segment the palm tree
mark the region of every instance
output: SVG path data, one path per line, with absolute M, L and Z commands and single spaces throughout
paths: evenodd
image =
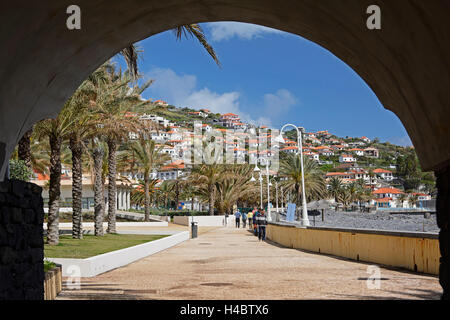
M 33 128 L 24 133 L 24 134 L 20 140 L 19 139 L 18 148 L 18 158 L 19 160 L 23 160 L 27 166 L 31 171 L 32 167 L 32 163 L 31 142 L 31 137 L 33 132 Z
M 94 218 L 95 224 L 94 228 L 95 236 L 104 236 L 103 226 L 104 212 L 105 207 L 104 196 L 104 185 L 106 177 L 107 171 L 106 173 L 107 167 L 103 165 L 106 163 L 105 154 L 106 156 L 106 146 L 104 142 L 97 138 L 91 138 L 90 158 L 89 164 L 92 168 L 91 173 L 91 177 L 93 177 L 94 191 Z
M 301 185 L 302 181 L 302 174 L 300 156 L 291 154 L 280 162 L 280 169 L 279 174 L 281 178 L 288 178 L 282 182 L 282 186 L 286 191 L 294 193 L 296 201 L 297 208 L 301 207 L 302 191 Z M 305 190 L 307 197 L 307 202 L 316 199 L 320 199 L 326 196 L 326 187 L 322 172 L 315 161 L 307 157 L 303 159 L 304 161 L 304 174 Z
M 332 177 L 334 178 L 331 178 L 329 186 L 329 192 L 332 197 L 334 197 L 336 203 L 337 201 L 338 203 L 338 196 L 340 193 L 343 187 L 343 184 L 341 179 L 336 177 Z
M 85 142 L 88 138 L 96 134 L 95 126 L 93 126 L 95 120 L 92 116 L 93 110 L 96 106 L 96 100 L 98 85 L 107 81 L 107 71 L 113 67 L 105 63 L 89 76 L 66 103 L 66 107 L 70 110 L 70 115 L 73 119 L 73 124 L 71 127 L 69 137 L 69 147 L 72 153 L 72 210 L 73 214 L 72 223 L 73 221 L 72 237 L 82 239 L 82 176 L 83 172 L 82 167 L 82 157 L 85 149 L 87 149 Z
M 159 188 L 158 192 L 161 194 L 163 202 L 164 208 L 168 209 L 169 200 L 172 195 L 173 191 L 173 186 L 168 182 L 170 181 L 164 181 L 159 187 Z
M 352 201 L 352 197 L 351 190 L 348 188 L 343 188 L 339 194 L 338 197 L 339 203 L 340 201 L 343 205 L 346 210 L 348 206 Z
M 402 193 L 398 196 L 397 201 L 397 202 L 402 208 L 403 206 L 404 201 L 408 200 L 408 195 L 404 193 Z
M 414 206 L 418 203 L 419 199 L 418 201 L 418 195 L 413 193 L 412 192 L 409 196 L 409 201 L 413 207 Z
M 51 245 L 57 245 L 59 242 L 59 210 L 60 190 L 61 172 L 62 168 L 61 163 L 61 148 L 63 141 L 69 136 L 70 129 L 73 124 L 73 120 L 68 109 L 65 107 L 55 119 L 46 119 L 36 124 L 35 129 L 37 137 L 40 139 L 48 138 L 50 146 L 50 172 L 49 195 L 49 206 L 47 228 L 47 243 Z
M 150 175 L 151 172 L 165 162 L 171 158 L 166 154 L 162 154 L 161 150 L 163 149 L 163 146 L 157 147 L 154 140 L 144 140 L 142 137 L 140 140 L 135 142 L 130 145 L 130 148 L 136 156 L 136 163 L 139 170 L 143 173 L 144 179 L 144 191 L 145 199 L 144 203 L 145 209 L 145 221 L 150 221 L 150 195 L 149 191 Z
M 145 182 L 141 180 L 139 180 L 139 185 L 132 191 L 131 196 L 131 201 L 132 203 L 140 206 L 144 206 L 146 201 L 146 196 L 144 191 L 145 187 Z M 147 182 L 148 186 L 149 194 L 153 194 L 156 193 L 156 186 L 158 182 L 158 179 L 151 179 Z
M 185 25 L 179 26 L 173 29 L 175 35 L 177 40 L 181 40 L 182 38 L 195 37 L 200 43 L 216 63 L 220 67 L 220 62 L 214 49 L 208 42 L 204 33 L 200 25 L 196 24 L 189 24 Z M 132 43 L 131 45 L 123 49 L 120 53 L 124 58 L 127 64 L 128 69 L 130 72 L 133 81 L 136 81 L 139 77 L 137 61 L 138 61 L 138 56 L 140 52 Z
M 194 183 L 205 191 L 206 191 L 208 196 L 209 212 L 210 215 L 214 215 L 214 209 L 216 190 L 216 183 L 221 179 L 222 171 L 222 167 L 217 164 L 206 165 L 208 164 L 202 164 L 194 167 L 191 172 L 189 179 L 192 183 Z
M 223 173 L 220 180 L 216 182 L 217 198 L 217 207 L 220 214 L 228 213 L 232 211 L 233 206 L 237 204 L 240 200 L 246 199 L 258 189 L 254 184 L 250 182 L 251 174 L 254 166 L 246 165 L 227 165 L 223 167 Z
M 141 101 L 140 94 L 147 89 L 151 82 L 148 82 L 141 86 L 135 86 L 131 89 L 129 86 L 131 80 L 128 74 L 124 74 L 120 71 L 116 73 L 113 67 L 108 75 L 108 80 L 104 83 L 99 84 L 97 89 L 96 106 L 94 114 L 95 119 L 94 123 L 98 131 L 98 135 L 105 137 L 108 148 L 108 224 L 107 233 L 116 233 L 116 199 L 117 195 L 116 186 L 116 160 L 118 143 L 129 137 L 129 132 L 138 132 L 142 129 L 142 125 L 136 117 L 128 117 L 127 114 L 131 109 L 132 105 L 140 105 L 149 104 L 149 101 Z

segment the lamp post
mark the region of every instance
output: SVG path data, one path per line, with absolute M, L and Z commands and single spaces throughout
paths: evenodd
M 305 185 L 304 178 L 303 156 L 302 147 L 302 136 L 300 131 L 298 127 L 292 124 L 286 124 L 281 128 L 280 133 L 280 135 L 276 138 L 275 139 L 276 142 L 284 143 L 284 138 L 282 137 L 282 133 L 285 128 L 285 127 L 290 126 L 294 127 L 297 131 L 297 137 L 298 147 L 300 151 L 300 160 L 302 175 L 302 225 L 306 226 L 310 225 L 308 217 L 306 201 Z
M 277 181 L 275 181 L 276 187 L 275 186 L 276 192 L 276 209 L 277 215 L 279 211 L 278 200 L 278 185 Z
M 267 184 L 267 220 L 270 221 L 271 221 L 270 208 L 270 188 L 271 184 L 269 180 L 269 170 L 268 161 L 266 162 L 266 166 Z
M 260 171 L 261 171 L 258 166 L 257 163 L 259 159 L 258 160 L 257 158 L 255 167 L 253 171 L 259 173 L 259 179 L 258 179 L 260 183 L 260 209 L 264 208 L 263 207 L 262 202 L 263 202 L 262 197 L 262 176 Z M 250 181 L 253 182 L 257 180 L 253 177 L 253 173 L 252 175 L 252 179 L 251 177 Z
M 260 190 L 260 209 L 263 209 L 263 198 L 262 187 L 262 183 L 263 179 L 261 173 L 259 173 Z

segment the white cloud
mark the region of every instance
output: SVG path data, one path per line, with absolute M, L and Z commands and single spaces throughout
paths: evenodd
M 208 23 L 211 35 L 212 41 L 218 42 L 224 40 L 229 40 L 230 38 L 237 37 L 242 39 L 249 40 L 256 38 L 268 33 L 283 33 L 281 31 L 263 26 L 245 23 L 235 22 L 217 22 L 213 23 Z
M 413 145 L 411 140 L 409 136 L 405 136 L 401 137 L 391 137 L 387 139 L 386 140 L 393 144 L 406 147 L 411 146 Z
M 188 97 L 196 87 L 197 80 L 194 75 L 179 75 L 170 69 L 165 69 L 157 68 L 151 70 L 148 75 L 150 79 L 155 79 L 155 82 L 150 87 L 148 91 L 152 93 L 174 105 L 179 106 L 185 106 L 186 97 Z
M 239 101 L 240 93 L 235 91 L 222 93 L 215 92 L 206 87 L 199 90 L 196 89 L 197 79 L 195 75 L 180 75 L 169 69 L 155 68 L 148 73 L 149 78 L 155 79 L 154 84 L 147 90 L 153 99 L 161 99 L 165 100 L 169 103 L 178 107 L 191 107 L 195 109 L 207 108 L 216 113 L 226 113 L 230 112 L 239 114 L 242 120 L 253 124 L 270 126 L 271 122 L 269 117 L 259 117 L 255 119 L 249 114 L 240 109 Z
M 264 99 L 265 113 L 274 117 L 282 115 L 289 111 L 290 107 L 297 103 L 297 99 L 289 90 L 285 89 L 280 89 L 275 93 L 268 93 L 264 95 Z

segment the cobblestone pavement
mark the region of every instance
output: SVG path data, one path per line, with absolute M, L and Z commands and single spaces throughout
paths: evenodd
M 80 291 L 64 289 L 57 299 L 241 299 L 257 300 L 262 299 L 439 299 L 441 289 L 437 277 L 398 270 L 381 268 L 380 289 L 367 289 L 368 264 L 350 261 L 330 256 L 303 252 L 299 250 L 281 247 L 269 242 L 261 242 L 247 230 L 230 228 L 216 228 L 200 234 L 198 238 L 190 240 L 121 268 L 116 269 L 93 278 L 82 278 Z
M 347 212 L 329 210 L 324 211 L 324 221 L 322 221 L 322 215 L 317 212 L 318 215 L 309 214 L 309 218 L 311 226 L 337 227 L 348 228 L 358 228 L 371 229 L 388 230 L 420 232 L 427 232 L 438 233 L 439 229 L 437 225 L 436 215 L 432 214 L 429 218 L 425 218 L 423 213 L 406 214 L 398 213 L 391 213 L 387 211 L 382 212 L 378 211 L 373 213 Z

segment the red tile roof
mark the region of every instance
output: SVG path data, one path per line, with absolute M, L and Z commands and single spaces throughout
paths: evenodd
M 374 169 L 373 172 L 376 173 L 392 173 L 391 171 L 379 168 L 378 169 Z
M 387 194 L 385 193 L 392 194 L 401 194 L 405 193 L 396 188 L 381 188 L 379 189 L 374 191 L 373 193 L 376 194 Z

